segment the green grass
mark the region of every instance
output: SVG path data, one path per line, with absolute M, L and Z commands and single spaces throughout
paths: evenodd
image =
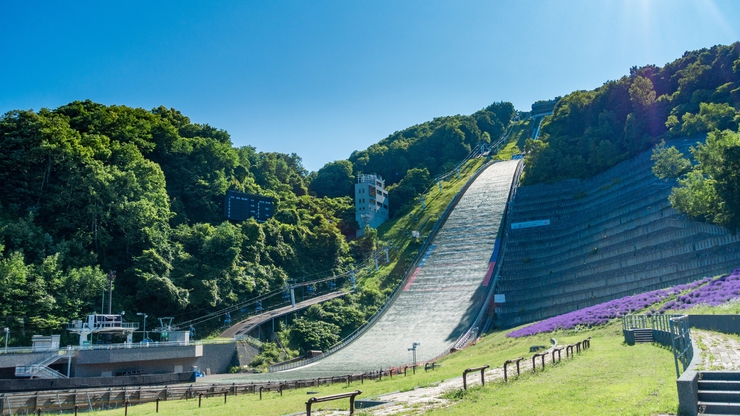
M 649 415 L 664 413 L 675 413 L 677 408 L 677 397 L 672 355 L 670 351 L 651 345 L 642 344 L 631 346 L 624 344 L 619 325 L 615 323 L 604 328 L 592 331 L 592 348 L 563 365 L 549 368 L 535 375 L 529 373 L 514 383 L 493 383 L 471 391 L 457 404 L 448 408 L 436 410 L 430 414 L 455 415 L 486 414 L 494 409 L 497 414 L 526 415 Z M 564 336 L 563 341 L 571 341 L 571 336 Z
M 740 301 L 736 300 L 732 300 L 721 305 L 715 306 L 701 305 L 701 304 L 685 310 L 678 311 L 678 312 L 688 314 L 740 314 Z
M 490 334 L 473 346 L 441 359 L 437 371 L 417 371 L 417 375 L 396 376 L 378 381 L 355 382 L 348 388 L 345 383 L 311 388 L 323 395 L 356 390 L 364 391 L 358 398 L 368 398 L 391 392 L 407 391 L 451 378 L 459 378 L 465 368 L 489 364 L 493 367 L 500 367 L 506 359 L 531 356 L 528 349 L 532 345 L 549 345 L 549 337 L 555 337 L 561 345 L 592 337 L 592 347 L 574 358 L 552 366 L 548 357 L 546 371 L 531 375 L 531 361 L 522 364 L 523 376 L 506 384 L 497 381 L 465 392 L 449 392 L 446 397 L 456 400 L 450 408 L 433 410 L 433 414 L 469 415 L 473 414 L 542 415 L 646 415 L 675 412 L 678 406 L 672 353 L 666 349 L 644 344 L 629 346 L 623 343 L 620 322 L 615 322 L 604 327 L 579 331 L 565 331 L 517 339 L 505 338 L 506 330 Z M 261 402 L 258 395 L 229 396 L 227 404 L 223 404 L 223 396 L 203 400 L 203 407 L 198 409 L 197 400 L 160 402 L 160 415 L 230 415 L 235 414 L 282 415 L 304 411 L 308 389 L 294 391 L 285 390 L 283 398 L 275 393 L 265 393 Z M 129 416 L 154 414 L 154 403 L 130 407 Z M 348 409 L 348 400 L 316 404 L 315 409 Z M 123 409 L 101 412 L 107 415 L 123 415 Z
M 498 152 L 492 159 L 495 160 L 511 160 L 512 155 L 521 153 L 520 149 L 517 145 L 517 141 L 511 141 Z

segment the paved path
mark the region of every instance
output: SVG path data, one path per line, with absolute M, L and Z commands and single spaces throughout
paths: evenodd
M 703 364 L 704 369 L 711 370 L 740 371 L 740 341 L 720 333 L 695 329 L 691 329 L 691 333 L 696 339 L 708 349 L 702 351 Z
M 309 299 L 305 301 L 297 303 L 295 307 L 291 305 L 268 311 L 239 322 L 233 325 L 220 334 L 219 336 L 225 338 L 231 338 L 240 335 L 244 335 L 249 333 L 259 325 L 273 319 L 308 307 L 312 305 L 339 297 L 344 296 L 347 292 L 340 291 L 336 291 Z

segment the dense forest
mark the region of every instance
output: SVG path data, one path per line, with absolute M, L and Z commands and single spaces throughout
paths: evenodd
M 402 131 L 394 133 L 377 143 L 364 150 L 353 152 L 348 160 L 341 160 L 326 164 L 312 178 L 310 189 L 319 196 L 348 196 L 353 194 L 354 176 L 359 173 L 378 173 L 385 179 L 389 194 L 391 214 L 396 213 L 431 184 L 434 177 L 451 169 L 480 143 L 489 143 L 503 135 L 516 113 L 513 105 L 508 102 L 497 102 L 469 116 L 438 117 L 431 121 L 410 127 Z
M 737 130 L 740 104 L 740 42 L 729 46 L 718 46 L 685 53 L 682 57 L 662 67 L 651 65 L 631 68 L 629 75 L 615 81 L 610 81 L 593 91 L 576 91 L 559 100 L 552 115 L 545 118 L 541 127 L 540 140 L 528 142 L 526 149 L 529 153 L 526 159 L 527 167 L 523 183 L 553 182 L 565 179 L 589 177 L 652 147 L 663 139 L 698 135 L 717 129 Z
M 108 285 L 107 273 L 116 270 L 111 311 L 144 312 L 152 316 L 173 316 L 180 322 L 284 287 L 288 279 L 304 280 L 340 273 L 367 258 L 377 247 L 377 232 L 353 240 L 357 226 L 352 198 L 354 177 L 360 171 L 384 174 L 398 209 L 430 184 L 430 176 L 456 165 L 475 145 L 501 135 L 515 111 L 510 103 L 496 103 L 470 116 L 443 117 L 394 134 L 346 160 L 329 163 L 317 172 L 306 172 L 297 154 L 263 153 L 251 147 L 234 147 L 228 133 L 208 125 L 194 124 L 180 112 L 162 107 L 148 110 L 83 101 L 40 111 L 11 110 L 0 118 L 0 287 L 0 317 L 22 344 L 33 334 L 63 333 L 60 325 L 101 309 L 101 297 Z M 378 288 L 360 288 L 355 294 L 315 307 L 291 326 L 295 348 L 324 348 L 361 325 L 385 299 Z M 228 189 L 273 197 L 279 206 L 273 218 L 261 224 L 253 220 L 234 222 L 224 219 L 224 195 Z M 202 334 L 218 329 L 218 320 L 198 329 Z
M 282 287 L 287 278 L 340 269 L 353 261 L 342 231 L 349 233 L 355 226 L 350 198 L 315 198 L 308 195 L 306 173 L 297 154 L 260 153 L 249 147 L 234 148 L 226 131 L 194 123 L 177 111 L 161 107 L 150 111 L 122 106 L 105 106 L 88 101 L 71 103 L 53 110 L 7 112 L 0 120 L 0 283 L 0 314 L 12 330 L 23 329 L 33 332 L 59 331 L 60 324 L 97 310 L 108 270 L 116 270 L 113 310 L 142 311 L 155 315 L 175 315 L 212 308 Z M 227 188 L 274 197 L 279 207 L 274 219 L 261 224 L 253 220 L 237 223 L 224 221 L 223 200 Z

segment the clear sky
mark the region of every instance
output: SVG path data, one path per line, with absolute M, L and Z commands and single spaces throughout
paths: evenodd
M 353 150 L 363 149 L 396 131 L 438 116 L 473 113 L 495 101 L 511 101 L 518 109 L 528 111 L 532 102 L 583 89 L 592 89 L 628 73 L 631 66 L 662 65 L 680 57 L 684 51 L 740 41 L 740 0 L 559 0 L 405 1 L 401 0 L 347 1 L 272 0 L 256 1 L 39 1 L 0 0 L 0 114 L 15 109 L 55 108 L 77 99 L 151 109 L 160 105 L 175 108 L 196 122 L 227 130 L 236 146 L 253 145 L 260 151 L 294 152 L 302 157 L 306 168 L 315 171 L 328 162 L 349 157 Z

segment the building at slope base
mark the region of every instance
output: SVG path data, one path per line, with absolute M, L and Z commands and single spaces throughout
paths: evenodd
M 385 189 L 385 183 L 381 176 L 376 174 L 359 174 L 357 183 L 355 185 L 355 194 L 356 220 L 359 224 L 358 237 L 363 235 L 365 226 L 376 228 L 389 219 L 388 193 Z

